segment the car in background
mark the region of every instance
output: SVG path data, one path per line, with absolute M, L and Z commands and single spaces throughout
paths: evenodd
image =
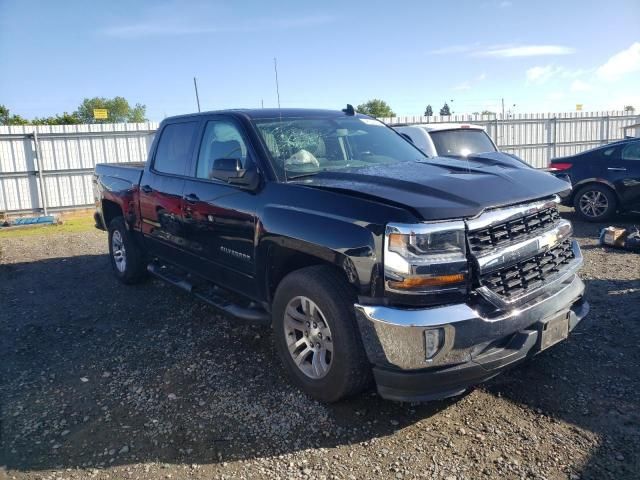
M 421 150 L 430 157 L 466 157 L 474 154 L 492 152 L 498 152 L 498 148 L 482 126 L 467 124 L 445 123 L 438 124 L 396 125 L 391 127 L 408 139 Z
M 568 176 L 573 186 L 573 192 L 562 201 L 568 205 L 573 205 L 578 215 L 587 221 L 598 222 L 606 220 L 618 211 L 640 209 L 640 138 L 630 138 L 588 150 L 572 156 L 552 159 L 547 170 L 557 176 Z

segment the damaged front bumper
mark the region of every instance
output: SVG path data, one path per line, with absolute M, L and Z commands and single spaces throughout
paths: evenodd
M 487 309 L 484 301 L 418 309 L 355 304 L 356 316 L 367 355 L 371 363 L 379 394 L 384 398 L 403 401 L 424 401 L 458 395 L 471 386 L 482 382 L 564 338 L 588 313 L 589 305 L 583 298 L 585 286 L 573 269 L 533 299 L 505 311 Z M 440 327 L 444 332 L 444 338 L 437 353 L 428 360 L 425 355 L 425 331 Z

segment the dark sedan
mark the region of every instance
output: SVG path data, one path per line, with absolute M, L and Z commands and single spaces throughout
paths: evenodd
M 573 185 L 573 192 L 563 201 L 569 205 L 573 205 L 579 216 L 588 221 L 597 222 L 606 220 L 618 211 L 623 211 L 640 209 L 640 138 L 632 138 L 612 143 L 571 156 L 552 159 L 547 170 L 559 176 L 569 176 Z

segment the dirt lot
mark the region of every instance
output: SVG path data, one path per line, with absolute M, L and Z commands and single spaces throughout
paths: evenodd
M 0 466 L 0 478 L 97 478 L 443 478 L 447 479 L 504 478 L 639 478 L 640 467 L 640 255 L 597 247 L 598 226 L 574 223 L 587 260 L 582 275 L 588 284 L 592 312 L 569 340 L 456 400 L 415 405 L 386 402 L 372 392 L 336 405 L 322 405 L 302 395 L 287 382 L 274 351 L 269 329 L 234 324 L 181 292 L 154 280 L 133 288 L 118 284 L 110 272 L 105 234 L 97 231 L 49 231 L 42 235 L 0 235 Z M 618 219 L 616 223 L 640 223 L 639 216 Z

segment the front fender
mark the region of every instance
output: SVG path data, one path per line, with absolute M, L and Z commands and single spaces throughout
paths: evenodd
M 282 247 L 318 258 L 324 262 L 330 263 L 344 271 L 350 281 L 362 295 L 370 295 L 375 285 L 379 264 L 382 260 L 377 252 L 381 252 L 383 226 L 367 224 L 338 215 L 285 205 L 274 205 L 265 207 L 259 228 L 260 236 L 257 252 L 257 264 L 269 265 L 268 252 L 272 246 Z

